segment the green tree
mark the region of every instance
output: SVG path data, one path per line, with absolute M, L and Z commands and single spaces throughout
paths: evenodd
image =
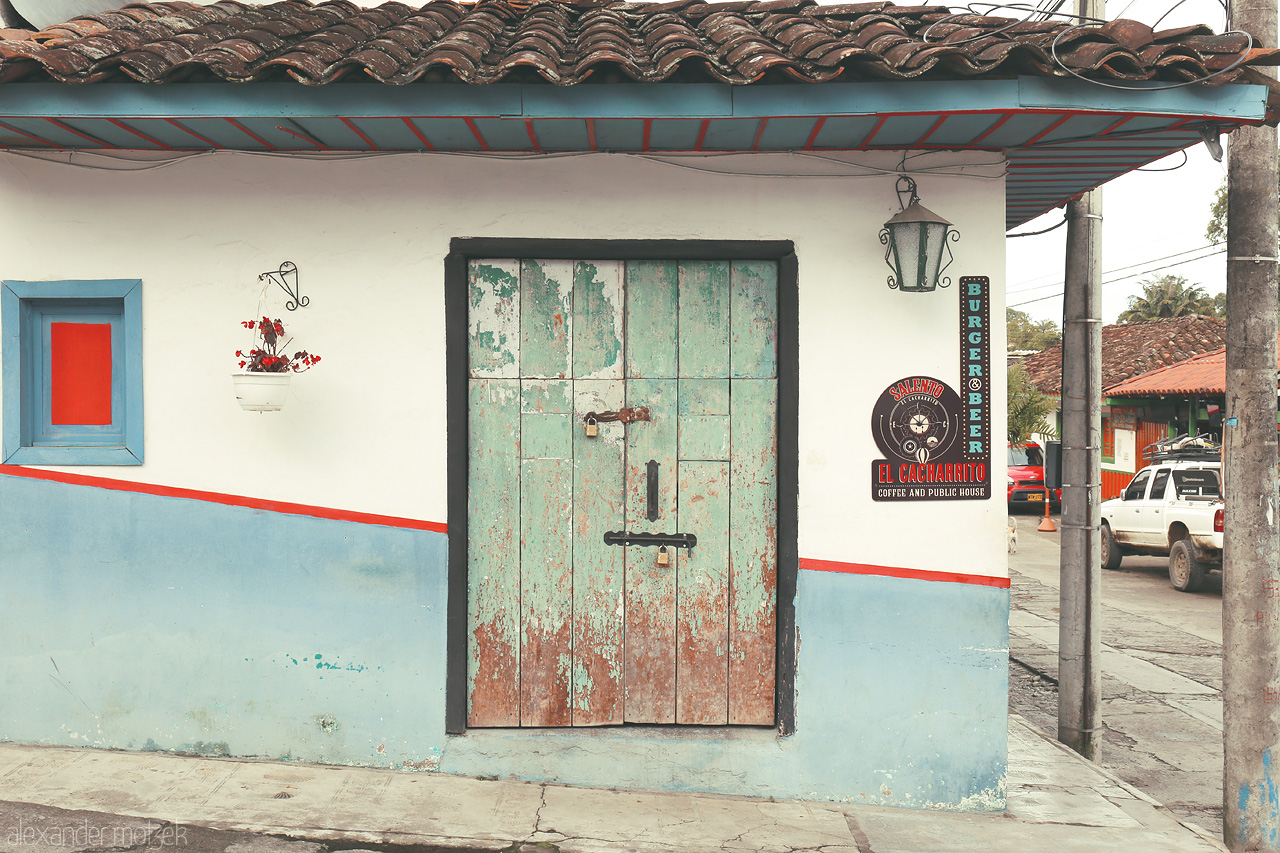
M 1210 208 L 1210 219 L 1206 229 L 1205 235 L 1208 240 L 1214 243 L 1225 242 L 1227 233 L 1227 183 L 1225 179 L 1216 191 L 1215 196 Z
M 1227 185 L 1225 179 L 1217 190 L 1210 210 L 1211 216 L 1205 232 L 1206 239 L 1213 243 L 1225 242 L 1226 238 L 1227 200 Z
M 1040 351 L 1056 344 L 1061 340 L 1061 334 L 1057 324 L 1050 320 L 1035 322 L 1027 313 L 1007 307 L 1006 311 L 1008 350 L 1031 351 Z
M 1129 296 L 1128 308 L 1119 314 L 1118 321 L 1122 323 L 1199 314 L 1210 316 L 1219 316 L 1218 299 L 1206 294 L 1201 285 L 1189 285 L 1185 277 L 1167 274 L 1138 282 L 1143 288 L 1142 296 Z M 1225 308 L 1225 295 L 1222 302 Z
M 1056 430 L 1047 418 L 1058 408 L 1056 402 L 1038 390 L 1021 364 L 1014 364 L 1007 372 L 1008 407 L 1007 430 L 1009 443 L 1020 444 L 1030 441 L 1034 434 L 1056 435 Z

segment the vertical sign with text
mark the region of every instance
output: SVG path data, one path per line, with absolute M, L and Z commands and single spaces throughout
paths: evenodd
M 880 395 L 872 410 L 872 429 L 876 444 L 885 458 L 873 460 L 871 468 L 872 496 L 876 501 L 989 499 L 991 495 L 991 375 L 989 277 L 969 276 L 960 278 L 960 392 L 935 377 L 915 375 L 896 381 Z

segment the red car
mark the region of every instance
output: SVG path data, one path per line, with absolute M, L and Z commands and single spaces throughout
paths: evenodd
M 1044 476 L 1044 456 L 1042 448 L 1037 443 L 1032 442 L 1021 445 L 1008 444 L 1008 507 L 1043 506 L 1046 494 Z M 1051 509 L 1060 508 L 1061 490 L 1054 490 L 1051 494 Z

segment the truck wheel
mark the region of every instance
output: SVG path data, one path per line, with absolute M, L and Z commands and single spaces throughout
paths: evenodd
M 1102 521 L 1101 526 L 1101 564 L 1103 569 L 1114 570 L 1120 568 L 1123 555 L 1115 540 L 1107 521 Z
M 1195 559 L 1194 550 L 1185 538 L 1173 543 L 1170 553 L 1168 570 L 1171 583 L 1176 590 L 1187 592 L 1195 592 L 1200 590 L 1203 585 L 1206 573 L 1205 564 Z

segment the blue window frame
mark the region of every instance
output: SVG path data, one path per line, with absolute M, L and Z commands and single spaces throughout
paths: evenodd
M 0 383 L 3 387 L 3 411 L 1 461 L 7 464 L 60 465 L 138 465 L 143 463 L 143 421 L 141 291 L 140 279 L 121 280 L 5 281 L 0 287 Z M 98 399 L 87 407 L 99 413 L 92 417 L 68 417 L 57 414 L 71 393 L 62 387 L 55 396 L 55 376 L 68 369 L 55 362 L 55 339 L 66 330 L 96 328 L 109 327 L 109 335 L 90 335 L 98 343 L 96 353 L 111 360 L 109 366 L 99 365 L 93 376 L 110 387 L 88 389 Z

